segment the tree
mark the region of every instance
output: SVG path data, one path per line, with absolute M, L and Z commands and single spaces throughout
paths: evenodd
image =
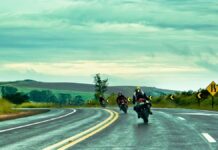
M 210 94 L 207 90 L 203 89 L 201 91 L 201 96 L 203 100 L 207 99 L 210 95 Z
M 98 99 L 99 99 L 100 94 L 102 96 L 104 96 L 104 94 L 107 90 L 108 86 L 108 79 L 106 79 L 102 80 L 100 76 L 100 74 L 96 74 L 95 78 L 94 76 L 95 90 L 95 98 Z
M 4 98 L 9 95 L 13 95 L 17 93 L 16 92 L 19 90 L 17 88 L 9 86 L 3 86 L 1 89 L 2 97 Z
M 41 93 L 42 97 L 42 101 L 49 103 L 53 102 L 52 101 L 52 97 L 55 95 L 49 90 L 43 90 Z
M 57 97 L 49 90 L 37 91 L 39 90 L 34 90 L 30 92 L 29 95 L 31 100 L 38 102 L 54 103 L 57 102 Z
M 83 98 L 81 97 L 83 96 L 77 95 L 79 96 L 75 96 L 73 100 L 73 103 L 71 104 L 78 106 L 83 105 L 85 102 Z
M 41 102 L 42 100 L 42 98 L 41 91 L 36 90 L 32 90 L 29 94 L 30 99 L 33 101 L 37 102 Z
M 69 94 L 60 93 L 59 96 L 59 103 L 60 105 L 64 105 L 69 104 L 72 98 L 73 97 Z
M 53 103 L 58 103 L 58 99 L 56 95 L 52 95 L 50 98 L 50 102 Z
M 29 98 L 28 95 L 20 92 L 16 92 L 19 90 L 17 88 L 9 86 L 4 86 L 1 88 L 2 98 L 4 98 L 11 102 L 15 104 L 20 104 L 24 102 L 27 102 Z
M 28 95 L 20 92 L 16 92 L 18 93 L 8 95 L 7 94 L 4 98 L 15 104 L 21 104 L 25 102 L 28 102 L 29 98 Z

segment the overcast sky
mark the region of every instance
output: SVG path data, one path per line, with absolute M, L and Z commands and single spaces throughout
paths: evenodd
M 31 79 L 43 81 L 60 81 L 88 83 L 93 83 L 93 77 L 96 73 L 100 73 L 109 78 L 110 85 L 138 85 L 153 86 L 161 88 L 183 90 L 204 88 L 213 80 L 218 81 L 218 1 L 212 0 L 100 0 L 6 0 L 8 1 L 0 0 L 0 80 L 5 81 L 12 80 Z

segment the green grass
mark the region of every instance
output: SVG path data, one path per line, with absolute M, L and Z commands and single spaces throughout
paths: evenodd
M 59 107 L 57 105 L 50 103 L 39 103 L 31 102 L 27 102 L 16 106 L 18 108 L 54 108 Z
M 0 99 L 0 114 L 5 114 L 14 113 L 17 111 L 13 109 L 12 109 L 14 105 L 14 104 L 11 103 L 6 100 L 2 99 Z
M 192 94 L 194 95 L 185 96 L 180 94 L 178 95 L 176 95 L 174 100 L 170 100 L 169 96 L 166 96 L 156 97 L 152 100 L 153 104 L 153 107 L 164 108 L 177 108 L 192 109 L 205 110 L 209 110 L 218 111 L 218 98 L 216 97 L 215 96 L 214 103 L 214 108 L 212 108 L 211 102 L 212 104 L 211 97 L 210 95 L 206 100 L 201 101 L 201 105 L 199 106 L 196 96 L 196 95 Z

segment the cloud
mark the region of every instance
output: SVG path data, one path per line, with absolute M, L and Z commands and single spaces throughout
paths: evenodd
M 146 62 L 141 62 L 141 66 L 136 63 L 128 62 L 124 63 L 114 62 L 110 62 L 88 61 L 78 61 L 77 62 L 73 62 L 51 63 L 30 63 L 32 62 L 26 63 L 10 63 L 1 65 L 2 68 L 6 70 L 11 70 L 25 74 L 26 73 L 31 72 L 35 72 L 39 74 L 49 75 L 54 76 L 78 76 L 82 74 L 85 75 L 89 76 L 93 74 L 95 74 L 99 72 L 103 74 L 111 75 L 119 77 L 127 78 L 132 76 L 139 77 L 145 76 L 147 74 L 153 75 L 158 74 L 171 74 L 188 73 L 192 73 L 203 72 L 204 70 L 200 68 L 193 68 L 189 66 L 176 66 L 172 64 L 170 65 L 164 65 Z
M 200 61 L 196 63 L 203 68 L 207 69 L 208 71 L 218 73 L 218 62 L 216 61 L 212 62 L 208 61 Z
M 172 83 L 174 79 L 190 82 L 191 80 L 200 79 L 206 81 L 205 77 L 213 71 L 213 76 L 207 77 L 213 80 L 218 73 L 216 69 L 218 52 L 218 33 L 217 2 L 203 2 L 200 0 L 181 1 L 159 0 L 154 1 L 146 0 L 134 0 L 122 1 L 112 0 L 108 1 L 94 0 L 54 0 L 50 1 L 40 0 L 17 0 L 16 2 L 9 0 L 1 3 L 0 10 L 0 61 L 5 71 L 15 74 L 29 75 L 38 74 L 37 78 L 44 78 L 49 79 L 49 76 L 61 76 L 57 79 L 65 79 L 70 76 L 78 76 L 82 74 L 86 74 L 90 75 L 98 72 L 103 73 L 118 79 L 123 78 L 127 78 L 135 82 L 146 77 L 153 83 L 162 83 L 161 79 Z

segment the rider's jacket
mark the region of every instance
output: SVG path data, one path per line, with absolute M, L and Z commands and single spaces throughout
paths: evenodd
M 149 100 L 149 99 L 145 93 L 141 90 L 139 91 L 134 92 L 133 99 L 133 104 L 135 104 L 138 100 L 142 98 L 148 100 Z
M 121 95 L 117 97 L 117 104 L 120 105 L 122 100 L 124 100 L 125 104 L 126 103 L 128 102 L 126 97 L 123 95 Z

